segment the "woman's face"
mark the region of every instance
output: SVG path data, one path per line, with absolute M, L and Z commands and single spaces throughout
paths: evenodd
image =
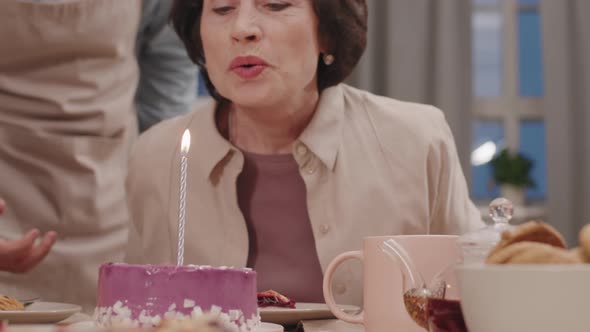
M 316 74 L 318 58 L 320 53 L 317 30 L 317 18 L 312 6 L 312 0 L 204 0 L 200 30 L 207 69 L 210 79 L 220 94 L 234 103 L 246 107 L 261 107 L 277 105 L 306 94 L 305 92 L 317 92 Z

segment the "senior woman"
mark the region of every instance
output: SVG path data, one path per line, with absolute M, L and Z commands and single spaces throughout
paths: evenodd
M 177 252 L 177 236 L 179 173 L 179 146 L 183 131 L 189 128 L 192 138 L 188 159 L 187 214 L 185 236 L 185 264 L 252 266 L 257 272 L 259 290 L 274 289 L 300 302 L 322 302 L 322 274 L 329 262 L 341 252 L 360 248 L 363 236 L 380 235 L 441 233 L 458 234 L 481 226 L 481 218 L 470 200 L 451 133 L 442 113 L 434 107 L 404 102 L 375 95 L 341 84 L 362 55 L 366 44 L 367 8 L 364 0 L 176 0 L 172 19 L 194 62 L 199 66 L 214 100 L 190 114 L 161 123 L 140 138 L 131 159 L 127 185 L 133 222 L 128 243 L 128 261 L 135 263 L 174 263 Z M 343 303 L 361 303 L 360 270 L 355 264 L 340 269 L 335 277 L 336 299 Z

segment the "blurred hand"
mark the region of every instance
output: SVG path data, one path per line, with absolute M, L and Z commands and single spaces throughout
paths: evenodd
M 36 245 L 35 241 L 40 235 L 40 230 L 34 229 L 25 234 L 23 237 L 17 240 L 10 240 L 0 239 L 0 270 L 18 273 L 23 273 L 29 271 L 42 261 L 49 252 L 57 238 L 57 233 L 53 231 L 47 232 Z M 0 199 L 0 215 L 4 211 L 5 207 L 4 201 Z

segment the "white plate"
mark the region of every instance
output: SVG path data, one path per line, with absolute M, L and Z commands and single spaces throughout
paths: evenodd
M 0 320 L 6 320 L 13 324 L 45 324 L 56 323 L 61 321 L 80 311 L 81 307 L 77 305 L 71 304 L 48 302 L 36 302 L 26 307 L 24 311 L 0 311 Z
M 265 322 L 261 322 L 260 326 L 254 331 L 257 332 L 284 332 L 284 330 L 283 326 L 277 324 Z
M 260 314 L 262 322 L 267 322 L 284 325 L 294 325 L 303 320 L 330 319 L 335 317 L 326 304 L 320 303 L 296 303 L 296 308 L 292 308 L 270 307 L 260 308 Z M 348 313 L 354 313 L 360 310 L 360 307 L 349 305 L 339 305 L 338 307 L 342 310 Z

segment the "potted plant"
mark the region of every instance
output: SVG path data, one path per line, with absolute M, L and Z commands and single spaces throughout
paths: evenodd
M 525 189 L 536 186 L 530 175 L 530 172 L 533 166 L 533 161 L 519 153 L 511 153 L 508 149 L 504 149 L 490 161 L 493 172 L 493 179 L 500 187 L 501 196 L 506 198 L 516 205 L 524 205 L 525 201 Z

